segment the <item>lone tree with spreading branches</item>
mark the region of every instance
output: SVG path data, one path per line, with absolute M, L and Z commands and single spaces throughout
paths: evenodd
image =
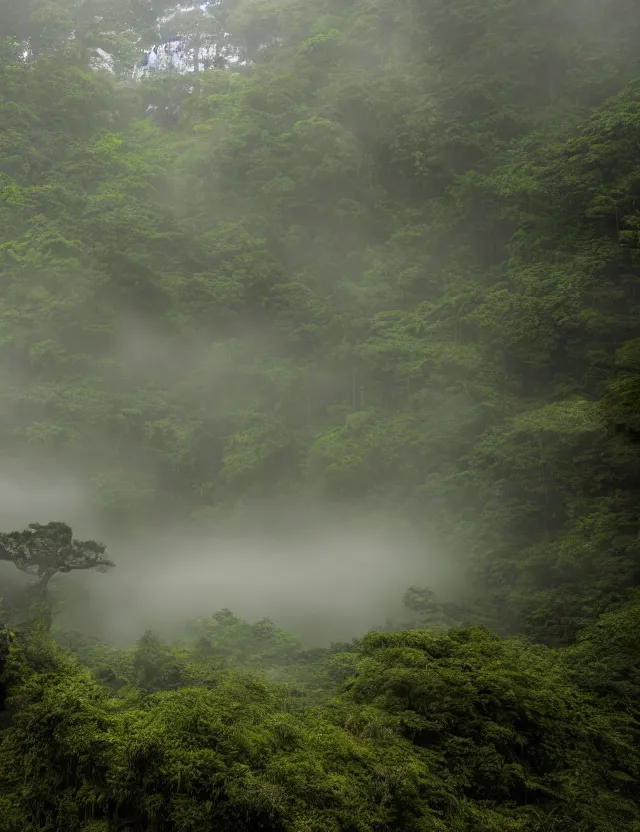
M 73 570 L 86 569 L 94 569 L 103 572 L 116 565 L 103 556 L 107 546 L 95 541 L 79 541 L 73 537 L 72 529 L 66 524 L 61 522 L 50 522 L 45 525 L 33 523 L 21 532 L 0 533 L 0 560 L 13 562 L 17 568 L 38 578 L 38 587 L 42 595 L 46 594 L 47 586 L 51 578 L 58 573 L 67 573 Z

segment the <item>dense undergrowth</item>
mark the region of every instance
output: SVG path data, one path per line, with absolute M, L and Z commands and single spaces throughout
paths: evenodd
M 438 604 L 424 588 L 410 591 L 415 626 L 313 651 L 266 620 L 250 625 L 226 611 L 193 623 L 181 642 L 165 643 L 149 632 L 129 651 L 60 628 L 47 610 L 15 616 L 0 633 L 0 832 L 255 832 L 611 832 L 639 830 L 640 442 L 640 6 L 621 0 L 403 0 L 229 0 L 167 20 L 168 3 L 4 1 L 0 6 L 0 481 L 35 460 L 55 483 L 69 472 L 82 483 L 88 509 L 108 534 L 225 516 L 233 507 L 276 497 L 405 516 L 469 574 L 456 602 Z M 141 52 L 179 27 L 188 51 L 204 43 L 217 48 L 215 69 L 135 76 Z
M 0 788 L 1 828 L 8 830 L 213 830 L 471 830 L 604 830 L 640 828 L 636 786 L 640 765 L 631 716 L 608 708 L 603 694 L 595 695 L 578 686 L 576 676 L 591 670 L 589 660 L 578 651 L 564 655 L 545 647 L 501 640 L 482 629 L 372 633 L 356 644 L 331 648 L 305 656 L 295 642 L 264 621 L 252 627 L 224 612 L 196 625 L 191 643 L 170 647 L 147 633 L 132 651 L 117 651 L 102 644 L 75 645 L 81 659 L 51 641 L 45 629 L 12 636 L 4 677 L 11 687 L 12 726 L 3 732 L 0 759 L 4 775 Z M 283 671 L 280 683 L 268 678 L 274 667 Z

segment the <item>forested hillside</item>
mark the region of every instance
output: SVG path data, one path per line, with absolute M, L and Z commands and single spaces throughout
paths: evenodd
M 266 620 L 250 625 L 226 611 L 193 622 L 183 640 L 168 645 L 149 632 L 128 650 L 55 627 L 45 575 L 95 566 L 62 558 L 63 545 L 29 562 L 29 537 L 0 535 L 0 559 L 38 573 L 42 595 L 32 608 L 11 598 L 10 627 L 0 632 L 0 832 L 238 832 L 261 829 L 273 832 L 611 832 L 640 829 L 639 781 L 640 487 L 640 4 L 626 0 L 224 0 L 194 7 L 157 0 L 0 0 L 0 488 L 21 468 L 48 471 L 52 491 L 71 475 L 105 540 L 153 527 L 159 534 L 272 502 L 323 506 L 329 512 L 401 517 L 466 575 L 455 598 L 437 599 L 427 587 L 413 587 L 405 598 L 416 629 L 370 634 L 352 643 L 311 650 Z

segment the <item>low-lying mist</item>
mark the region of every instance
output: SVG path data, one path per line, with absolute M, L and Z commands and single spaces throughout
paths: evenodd
M 178 527 L 173 520 L 152 525 L 148 515 L 124 529 L 105 519 L 105 476 L 115 475 L 119 502 L 128 491 L 135 497 L 138 478 L 159 472 L 159 461 L 140 439 L 109 435 L 109 411 L 102 422 L 82 427 L 84 440 L 46 458 L 36 445 L 9 460 L 3 455 L 0 472 L 0 531 L 20 530 L 32 522 L 66 521 L 77 538 L 103 541 L 117 566 L 106 575 L 83 572 L 57 576 L 50 584 L 50 597 L 59 603 L 59 620 L 67 626 L 121 644 L 134 642 L 148 627 L 167 637 L 178 634 L 189 617 L 210 615 L 223 607 L 250 621 L 265 617 L 296 632 L 312 645 L 350 639 L 403 615 L 402 596 L 410 584 L 428 585 L 447 594 L 460 584 L 460 570 L 418 531 L 398 519 L 347 501 L 339 505 L 279 498 L 249 505 L 213 522 L 199 519 Z M 236 404 L 254 389 L 236 368 L 237 356 L 196 334 L 180 346 L 138 319 L 124 316 L 109 353 L 109 378 L 102 383 L 119 395 L 135 409 L 137 391 L 153 385 L 171 395 L 184 408 L 206 406 L 208 414 L 224 408 L 226 395 Z M 30 580 L 11 564 L 0 562 L 0 597 L 10 595 Z M 266 333 L 251 332 L 234 344 L 251 355 L 267 355 L 276 349 Z M 19 411 L 4 412 L 5 428 L 23 426 Z M 325 384 L 338 384 L 327 368 Z M 325 395 L 318 380 L 317 400 Z
M 251 621 L 266 617 L 282 627 L 296 632 L 310 645 L 350 639 L 403 615 L 402 597 L 409 584 L 425 584 L 444 592 L 454 589 L 460 574 L 436 549 L 430 550 L 418 533 L 402 520 L 355 512 L 347 507 L 296 505 L 278 499 L 250 506 L 212 524 L 193 523 L 182 527 L 139 529 L 135 535 L 120 536 L 116 528 L 106 535 L 83 502 L 82 489 L 70 479 L 49 484 L 23 472 L 0 481 L 1 500 L 0 525 L 5 532 L 35 522 L 63 520 L 72 524 L 77 537 L 96 537 L 105 542 L 117 567 L 106 574 L 79 572 L 58 576 L 50 583 L 51 597 L 58 603 L 60 624 L 122 645 L 134 642 L 148 627 L 167 638 L 178 636 L 189 618 L 207 616 L 224 607 Z M 30 580 L 9 563 L 0 563 L 0 582 L 7 590 Z
M 408 585 L 418 583 L 445 589 L 453 577 L 443 562 L 430 555 L 409 528 L 399 522 L 365 519 L 335 521 L 325 509 L 288 510 L 279 504 L 270 520 L 239 515 L 224 522 L 224 527 L 211 532 L 173 530 L 138 535 L 137 540 L 122 540 L 109 549 L 118 566 L 106 575 L 71 574 L 58 579 L 59 591 L 68 599 L 64 623 L 121 644 L 133 641 L 148 627 L 167 637 L 178 634 L 188 618 L 209 615 L 223 607 L 250 621 L 265 617 L 301 635 L 308 644 L 326 644 L 335 640 L 347 640 L 402 614 L 402 596 Z

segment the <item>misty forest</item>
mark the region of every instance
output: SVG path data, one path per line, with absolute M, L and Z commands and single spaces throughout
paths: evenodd
M 640 832 L 640 1 L 631 0 L 209 0 L 199 5 L 168 0 L 0 0 L 0 832 Z

